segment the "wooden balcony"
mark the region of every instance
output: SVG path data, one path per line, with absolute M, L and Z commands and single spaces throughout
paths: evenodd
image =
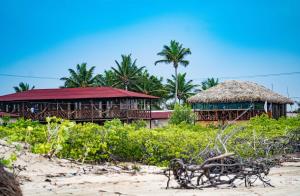
M 37 120 L 42 122 L 46 120 L 47 117 L 56 116 L 56 117 L 70 120 L 81 121 L 99 121 L 113 119 L 117 118 L 123 120 L 134 120 L 141 119 L 146 120 L 151 118 L 151 114 L 150 110 L 146 110 L 126 109 L 121 109 L 99 110 L 91 110 L 86 109 L 82 110 L 50 110 L 39 112 L 37 112 L 33 113 L 29 111 L 25 111 L 19 116 L 23 116 L 26 120 L 27 119 Z

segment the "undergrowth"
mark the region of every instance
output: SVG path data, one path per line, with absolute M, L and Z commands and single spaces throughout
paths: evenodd
M 176 158 L 180 158 L 187 161 L 193 159 L 197 161 L 197 154 L 208 146 L 212 147 L 216 144 L 215 137 L 219 130 L 217 127 L 211 126 L 204 127 L 200 125 L 195 125 L 183 123 L 176 125 L 171 125 L 161 128 L 149 129 L 144 127 L 140 121 L 138 124 L 122 124 L 120 120 L 108 121 L 102 126 L 92 123 L 77 123 L 53 117 L 47 119 L 47 124 L 42 124 L 28 120 L 21 119 L 13 123 L 9 123 L 4 126 L 0 126 L 0 138 L 13 142 L 21 142 L 28 143 L 32 152 L 46 155 L 50 157 L 55 156 L 62 158 L 67 158 L 85 162 L 87 161 L 96 163 L 104 161 L 129 161 L 162 166 L 166 166 L 171 159 Z M 254 156 L 266 157 L 265 149 L 258 145 L 259 141 L 271 141 L 277 138 L 286 137 L 300 127 L 300 117 L 288 118 L 281 118 L 278 120 L 271 119 L 263 115 L 263 116 L 252 118 L 250 121 L 243 124 L 229 126 L 223 134 L 229 134 L 233 129 L 241 128 L 228 142 L 228 149 L 235 152 L 244 157 Z M 275 152 L 274 150 L 273 154 L 283 152 Z

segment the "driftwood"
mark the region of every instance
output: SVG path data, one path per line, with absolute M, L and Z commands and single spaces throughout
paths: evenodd
M 238 180 L 244 181 L 245 186 L 252 186 L 257 181 L 261 181 L 264 186 L 271 186 L 270 181 L 267 177 L 271 168 L 283 161 L 282 156 L 279 158 L 273 158 L 271 155 L 300 152 L 300 130 L 296 130 L 286 137 L 277 138 L 269 141 L 260 139 L 255 140 L 254 151 L 257 149 L 262 149 L 265 156 L 270 158 L 256 158 L 261 156 L 255 154 L 252 158 L 244 159 L 237 154 L 228 152 L 227 145 L 226 145 L 230 138 L 238 132 L 243 130 L 245 128 L 241 127 L 232 130 L 229 134 L 224 134 L 226 127 L 225 125 L 219 132 L 214 140 L 214 147 L 209 149 L 209 145 L 195 158 L 190 160 L 189 162 L 186 162 L 181 159 L 172 159 L 170 162 L 169 167 L 164 173 L 168 179 L 166 188 L 169 188 L 169 184 L 172 175 L 181 188 L 191 189 L 192 188 L 198 188 L 215 187 L 226 184 L 231 186 L 235 186 L 234 182 Z M 195 164 L 195 159 L 202 160 L 204 161 L 199 165 Z M 242 143 L 247 144 L 247 142 L 236 139 L 235 144 Z M 295 160 L 300 160 L 296 158 Z
M 269 181 L 266 177 L 269 172 L 271 164 L 267 164 L 269 163 L 265 160 L 257 160 L 255 161 L 239 159 L 234 156 L 232 152 L 224 154 L 209 158 L 200 165 L 192 165 L 186 164 L 180 159 L 173 159 L 170 163 L 169 169 L 165 171 L 165 175 L 168 177 L 167 188 L 169 188 L 169 184 L 171 177 L 171 171 L 175 179 L 180 186 L 180 188 L 198 188 L 215 187 L 226 184 L 233 186 L 236 180 L 243 180 L 246 186 L 252 186 L 254 182 L 258 179 L 266 186 L 272 186 Z

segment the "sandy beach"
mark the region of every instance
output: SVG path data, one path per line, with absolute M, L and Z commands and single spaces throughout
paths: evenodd
M 75 163 L 68 160 L 55 158 L 51 160 L 40 155 L 30 153 L 24 150 L 18 153 L 18 160 L 14 163 L 23 169 L 19 174 L 19 178 L 24 196 L 41 195 L 133 195 L 225 195 L 299 195 L 300 189 L 300 162 L 289 162 L 283 163 L 281 167 L 272 168 L 269 176 L 271 183 L 274 187 L 265 187 L 259 182 L 255 183 L 253 187 L 244 187 L 243 182 L 235 182 L 236 188 L 227 187 L 217 188 L 208 188 L 201 190 L 190 190 L 178 189 L 178 186 L 174 180 L 170 182 L 171 188 L 165 190 L 167 179 L 162 173 L 162 168 L 152 166 L 138 165 L 138 171 L 135 169 L 136 165 L 132 163 L 121 163 L 114 165 L 109 163 L 98 165 L 94 165 Z M 9 148 L 2 145 L 0 151 L 7 154 L 14 148 Z

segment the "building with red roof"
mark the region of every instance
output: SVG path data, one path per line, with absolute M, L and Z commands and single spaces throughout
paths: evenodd
M 159 97 L 144 94 L 110 87 L 88 87 L 86 88 L 70 88 L 48 89 L 36 89 L 0 96 L 0 112 L 4 112 L 35 120 L 44 121 L 46 117 L 53 116 L 78 121 L 102 121 L 110 119 L 118 118 L 124 121 L 130 121 L 138 119 L 151 119 L 151 103 Z
M 151 124 L 151 127 L 155 128 L 156 127 L 163 127 L 167 125 L 168 125 L 169 121 L 170 118 L 173 111 L 174 110 L 157 110 L 155 111 L 151 111 L 151 120 L 149 120 L 147 121 L 148 125 L 149 128 Z

